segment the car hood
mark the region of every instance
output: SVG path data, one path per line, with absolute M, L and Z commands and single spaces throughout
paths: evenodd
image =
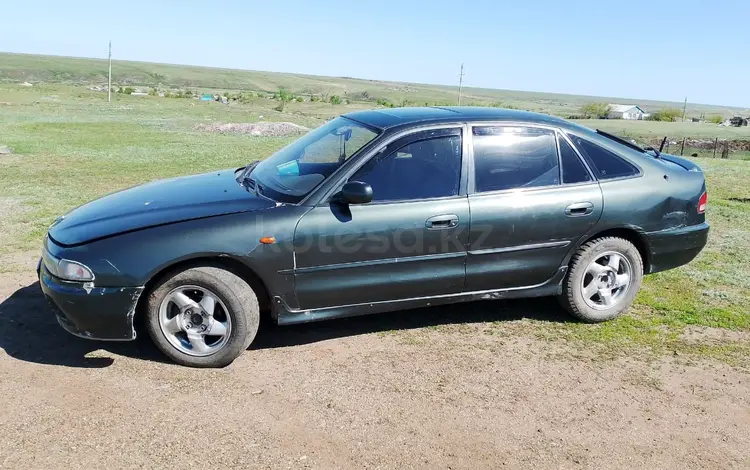
M 63 246 L 73 246 L 131 231 L 188 220 L 240 212 L 258 210 L 275 206 L 276 202 L 251 194 L 236 182 L 234 169 L 223 171 L 156 181 L 111 194 L 81 206 L 55 221 L 49 229 L 49 236 L 57 243 Z

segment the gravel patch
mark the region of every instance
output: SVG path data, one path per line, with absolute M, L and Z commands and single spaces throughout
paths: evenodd
M 289 122 L 259 122 L 255 123 L 227 123 L 197 124 L 196 129 L 210 132 L 243 134 L 254 136 L 282 136 L 299 135 L 308 132 L 309 128 Z

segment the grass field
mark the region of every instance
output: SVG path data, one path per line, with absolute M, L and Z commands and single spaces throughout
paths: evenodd
M 254 122 L 262 118 L 268 121 L 292 121 L 312 128 L 328 117 L 365 106 L 359 104 L 335 105 L 316 103 L 291 103 L 284 114 L 272 110 L 276 102 L 260 98 L 248 104 L 226 106 L 215 102 L 116 95 L 114 103 L 106 104 L 103 94 L 78 86 L 49 83 L 26 88 L 13 84 L 0 84 L 0 145 L 12 148 L 12 154 L 0 154 L 0 270 L 8 275 L 27 270 L 37 255 L 43 234 L 54 217 L 103 194 L 154 179 L 238 166 L 267 156 L 292 138 L 280 137 L 253 137 L 196 131 L 196 124 L 216 122 Z M 488 334 L 507 334 L 517 328 L 538 336 L 580 344 L 582 351 L 597 351 L 606 357 L 638 352 L 650 355 L 679 353 L 692 357 L 710 357 L 742 367 L 750 367 L 750 204 L 746 202 L 750 196 L 750 162 L 698 159 L 709 181 L 709 218 L 712 228 L 709 245 L 695 262 L 682 268 L 648 277 L 632 311 L 616 321 L 596 326 L 570 323 L 536 321 L 531 311 L 526 319 L 513 322 L 495 322 L 488 316 Z M 635 135 L 697 135 L 747 138 L 748 130 L 695 124 L 595 121 L 609 129 Z M 472 304 L 455 307 L 473 309 Z M 701 335 L 699 342 L 690 336 Z M 461 328 L 448 325 L 439 328 Z

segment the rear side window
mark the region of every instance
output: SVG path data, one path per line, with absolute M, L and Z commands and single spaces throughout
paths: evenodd
M 639 171 L 636 167 L 615 154 L 589 141 L 576 136 L 570 136 L 573 141 L 586 159 L 589 165 L 600 180 L 639 175 Z
M 560 184 L 560 176 L 555 135 L 554 131 L 538 128 L 502 126 L 504 127 L 477 127 L 473 128 L 474 142 L 475 188 L 477 192 L 481 192 L 556 185 Z
M 593 179 L 585 167 L 577 154 L 567 141 L 567 140 L 559 136 L 559 142 L 560 156 L 562 168 L 562 176 L 564 184 L 573 184 L 591 181 Z

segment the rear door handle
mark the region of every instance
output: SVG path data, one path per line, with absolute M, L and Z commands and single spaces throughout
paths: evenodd
M 565 209 L 566 216 L 571 217 L 576 217 L 585 216 L 593 213 L 594 205 L 590 202 L 581 202 L 568 205 Z
M 454 214 L 447 214 L 430 217 L 425 223 L 425 227 L 430 230 L 436 230 L 453 228 L 457 226 L 459 221 L 459 217 Z

